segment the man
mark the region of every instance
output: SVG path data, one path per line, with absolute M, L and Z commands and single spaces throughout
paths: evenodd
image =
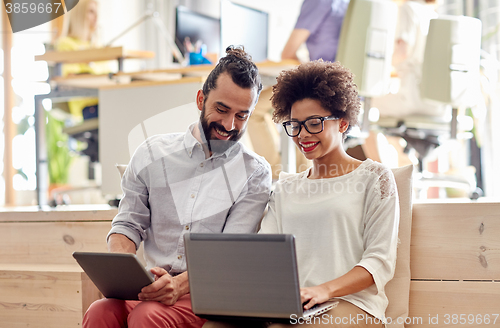
M 245 149 L 238 141 L 245 131 L 248 119 L 258 99 L 262 86 L 256 66 L 242 49 L 227 47 L 225 57 L 221 59 L 197 94 L 196 103 L 201 112 L 200 121 L 191 125 L 186 133 L 160 135 L 149 138 L 136 150 L 123 176 L 122 185 L 124 195 L 108 236 L 108 247 L 111 252 L 134 253 L 143 240 L 147 266 L 155 276 L 155 282 L 144 288 L 139 295 L 140 301 L 128 301 L 105 299 L 94 302 L 84 316 L 83 327 L 201 327 L 205 321 L 192 313 L 184 252 L 183 236 L 187 232 L 214 232 L 248 233 L 256 231 L 269 197 L 271 185 L 271 174 L 269 165 L 264 159 Z
M 321 59 L 334 62 L 336 56 L 340 34 L 342 23 L 348 7 L 349 0 L 304 0 L 300 13 L 295 26 L 282 52 L 281 59 L 293 59 L 298 60 L 296 52 L 305 41 L 309 54 L 310 61 Z

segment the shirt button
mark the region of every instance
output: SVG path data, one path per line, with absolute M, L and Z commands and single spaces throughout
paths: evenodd
M 191 194 L 190 197 L 193 198 L 195 197 L 195 194 Z
M 189 225 L 186 225 L 185 228 L 187 230 L 189 230 Z
M 182 259 L 182 255 L 178 255 L 178 257 L 177 257 L 179 260 Z
M 200 167 L 203 167 L 204 165 L 204 163 L 202 163 L 201 162 Z

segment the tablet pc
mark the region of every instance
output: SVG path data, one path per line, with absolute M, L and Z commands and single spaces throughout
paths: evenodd
M 142 288 L 154 282 L 153 275 L 146 270 L 139 261 L 135 254 L 111 253 L 79 252 L 74 252 L 73 256 L 81 267 L 103 295 L 107 298 L 112 298 L 126 300 L 138 300 L 138 296 Z

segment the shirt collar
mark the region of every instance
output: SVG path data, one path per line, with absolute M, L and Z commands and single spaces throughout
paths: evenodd
M 191 158 L 195 147 L 198 145 L 200 146 L 200 150 L 203 151 L 202 147 L 202 143 L 205 143 L 206 141 L 202 126 L 201 125 L 201 121 L 198 121 L 191 124 L 188 128 L 185 134 L 184 141 L 184 146 L 189 156 Z M 223 153 L 213 155 L 212 153 L 212 158 L 222 157 L 227 158 L 233 150 L 239 149 L 237 147 L 240 142 L 236 142 Z M 198 135 L 202 142 L 196 138 L 195 135 Z M 198 131 L 194 130 L 198 128 Z
M 194 135 L 195 133 L 194 129 L 197 124 L 200 124 L 198 120 L 198 122 L 191 123 L 187 130 L 184 137 L 184 147 L 190 158 L 191 156 L 192 158 L 192 154 L 196 145 L 200 145 L 201 147 L 201 144 L 196 138 Z

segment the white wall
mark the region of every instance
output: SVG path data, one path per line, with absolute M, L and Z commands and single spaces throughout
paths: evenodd
M 281 53 L 287 40 L 294 27 L 295 23 L 300 11 L 302 0 L 233 0 L 233 2 L 255 8 L 269 13 L 269 59 L 276 61 L 280 61 Z
M 145 0 L 99 0 L 98 33 L 100 43 L 104 45 L 117 36 L 141 17 L 145 11 Z M 131 30 L 112 44 L 114 46 L 124 46 L 128 49 L 135 50 L 147 50 L 144 40 L 144 36 L 146 27 L 144 22 Z M 124 63 L 124 71 L 136 71 L 146 69 L 146 62 L 138 60 L 129 60 Z

